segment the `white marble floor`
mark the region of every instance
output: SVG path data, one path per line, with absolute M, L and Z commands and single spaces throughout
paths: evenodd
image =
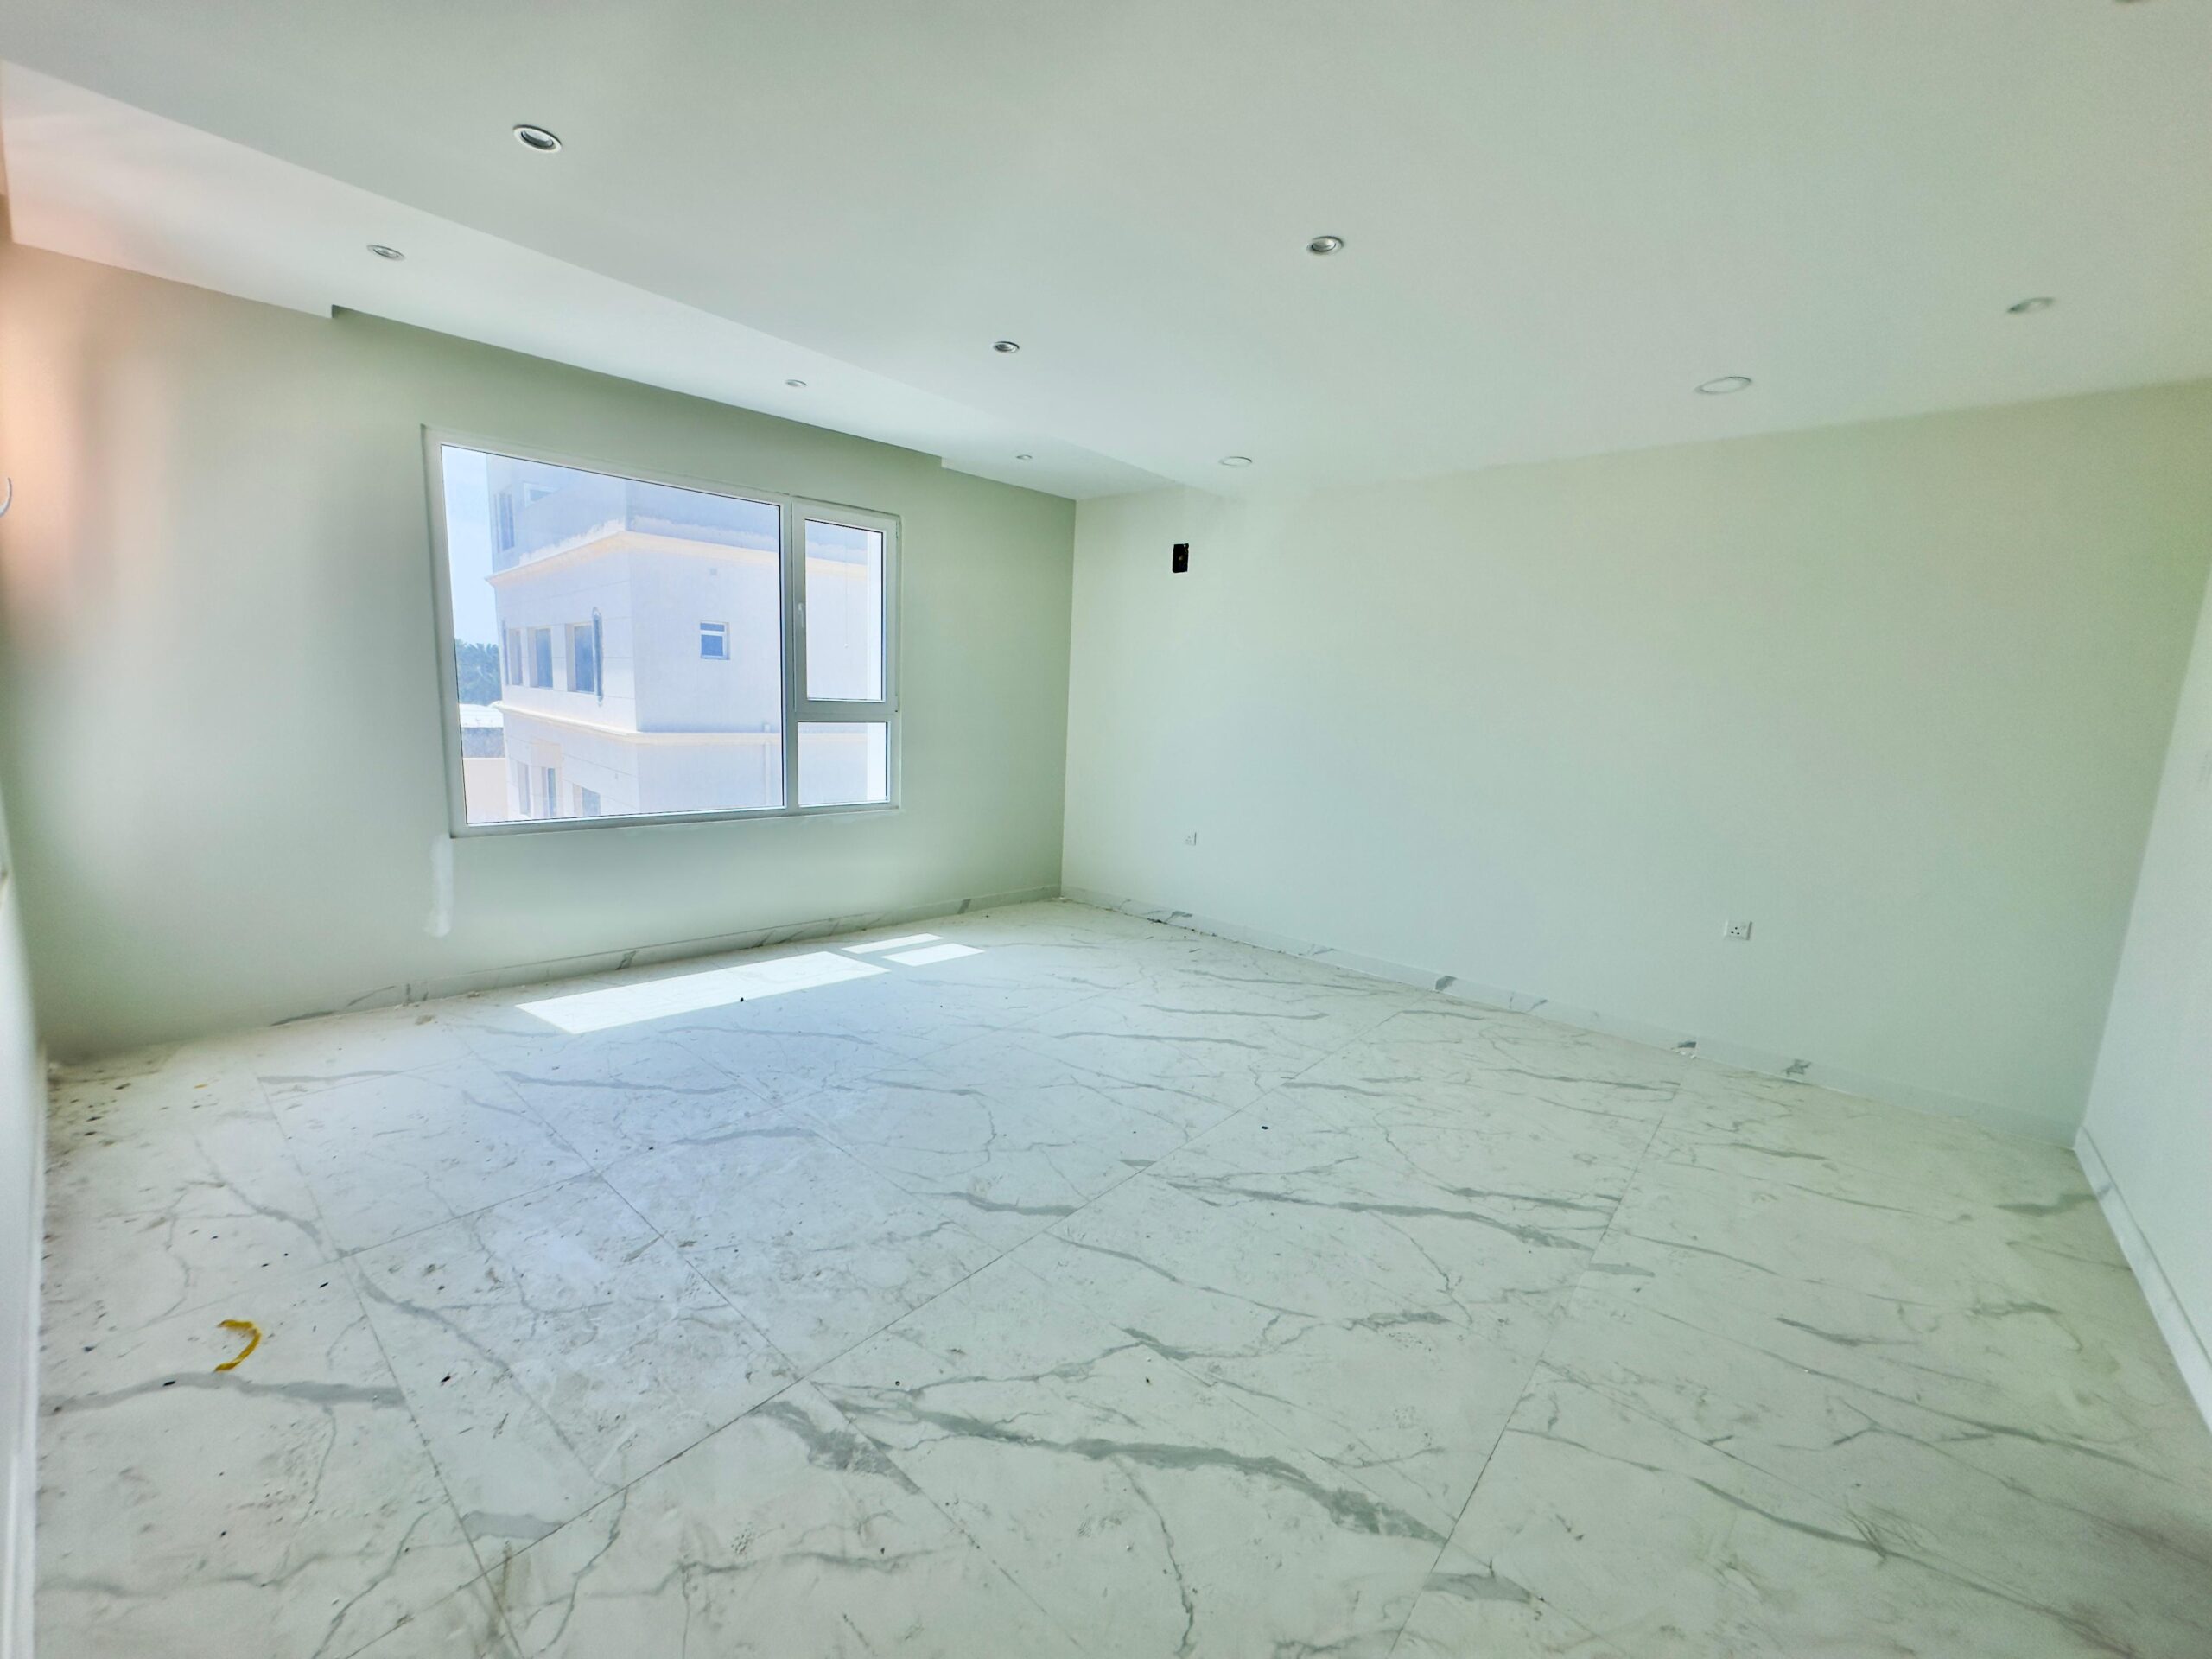
M 51 1127 L 37 1610 L 44 1657 L 818 1656 L 1917 1656 L 2212 1655 L 2212 1449 L 2070 1154 L 1067 904 L 884 931 L 938 937 L 890 950 L 865 937 L 592 982 L 317 1020 L 85 1068 L 57 1087 Z

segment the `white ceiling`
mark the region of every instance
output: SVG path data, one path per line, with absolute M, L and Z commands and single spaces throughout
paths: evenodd
M 2212 375 L 2212 0 L 631 0 L 621 8 L 520 3 L 302 5 L 296 0 L 9 0 L 0 55 L 67 86 L 13 72 L 0 87 L 16 235 L 294 304 L 341 303 L 925 448 L 965 469 L 1083 496 L 1176 480 L 1224 491 L 1407 475 Z M 512 139 L 519 120 L 556 130 L 567 148 L 542 158 Z M 1731 372 L 1758 384 L 1724 399 L 1690 388 Z M 1303 251 L 1324 231 L 1350 245 L 1326 260 Z M 367 239 L 406 247 L 404 265 L 371 260 Z M 2005 307 L 2041 293 L 2060 303 L 2026 318 Z

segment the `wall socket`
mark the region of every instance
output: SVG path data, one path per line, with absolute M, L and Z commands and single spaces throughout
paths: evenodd
M 1724 922 L 1724 938 L 1731 941 L 1747 942 L 1752 938 L 1753 924 L 1751 920 L 1730 920 Z

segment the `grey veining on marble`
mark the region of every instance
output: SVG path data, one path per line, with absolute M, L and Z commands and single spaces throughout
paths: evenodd
M 355 1294 L 341 1271 L 311 1268 L 282 1287 L 264 1283 L 242 1304 L 177 1315 L 87 1344 L 49 1326 L 42 1382 L 38 1555 L 41 1653 L 55 1656 L 139 1654 L 232 1659 L 240 1653 L 347 1655 L 477 1578 L 480 1567 Z M 240 1333 L 220 1327 L 218 1316 L 251 1318 L 262 1331 L 258 1345 L 233 1371 L 215 1370 L 244 1346 Z
M 544 1535 L 789 1384 L 794 1374 L 754 1328 L 686 1265 L 680 1253 L 596 1177 L 585 1177 L 474 1213 L 352 1257 L 364 1302 L 470 1535 L 488 1567 L 509 1548 Z
M 1021 1263 L 1001 1261 L 823 1369 L 817 1381 L 831 1401 L 1087 1645 L 1102 1653 L 1386 1653 L 1445 1535 L 1428 1519 L 1401 1510 L 1139 1340 L 1072 1306 Z
M 334 1251 L 313 1195 L 271 1115 L 252 1091 L 213 1101 L 201 1096 L 142 1110 L 143 1100 L 106 1106 L 70 1119 L 49 1145 L 48 1234 L 68 1244 L 48 1251 L 44 1287 L 47 1321 L 92 1335 L 133 1330 L 164 1316 L 257 1293 L 260 1286 L 332 1258 Z
M 795 1123 L 749 1127 L 713 1143 L 684 1145 L 626 1160 L 607 1171 L 607 1180 L 803 1371 L 808 1371 L 987 1263 L 996 1252 L 991 1244 L 961 1224 L 947 1204 L 912 1194 Z
M 836 982 L 655 1017 L 664 982 L 748 960 L 675 962 L 139 1052 L 60 1077 L 50 1111 L 37 1616 L 50 1659 L 158 1653 L 243 1659 L 599 1659 L 610 1655 L 1282 1655 L 1954 1659 L 2212 1655 L 2212 1447 L 2076 1163 L 2066 1151 L 1103 911 L 1041 902 L 782 948 L 836 957 Z M 529 1007 L 581 991 L 641 992 L 628 1022 L 572 1033 Z M 959 950 L 908 963 L 874 945 L 920 933 Z
M 466 1060 L 414 1073 L 372 1076 L 344 1083 L 278 1106 L 276 1116 L 296 1159 L 315 1185 L 331 1235 L 347 1250 L 378 1243 L 586 1172 L 585 1160 L 531 1111 L 510 1086 L 480 1061 Z
M 495 1578 L 522 1651 L 533 1659 L 596 1659 L 626 1654 L 854 1659 L 893 1652 L 916 1659 L 962 1659 L 998 1654 L 1056 1659 L 1081 1651 L 1013 1581 L 923 1494 L 902 1468 L 858 1433 L 810 1386 L 798 1384 L 516 1557 Z

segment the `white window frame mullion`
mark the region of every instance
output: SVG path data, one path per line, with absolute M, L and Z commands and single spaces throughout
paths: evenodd
M 815 811 L 878 809 L 899 804 L 903 748 L 899 712 L 898 648 L 901 570 L 900 522 L 897 515 L 801 499 L 790 499 L 784 536 L 786 626 L 786 786 L 788 801 L 798 803 L 798 733 L 800 723 L 882 724 L 886 727 L 886 801 L 800 809 Z M 809 521 L 877 532 L 883 537 L 884 564 L 880 623 L 882 653 L 879 667 L 882 696 L 871 700 L 811 698 L 807 692 L 806 642 L 805 525 Z

